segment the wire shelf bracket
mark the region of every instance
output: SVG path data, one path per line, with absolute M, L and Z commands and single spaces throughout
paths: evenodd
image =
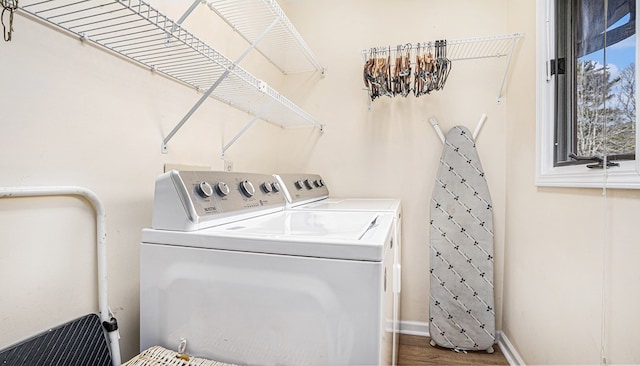
M 167 136 L 162 143 L 162 152 L 167 154 L 167 144 L 178 131 L 204 102 L 222 82 L 237 66 L 241 60 L 245 58 L 256 45 L 271 29 L 276 24 L 275 20 L 271 25 L 264 30 L 263 34 L 250 45 L 233 63 L 230 68 L 224 71 L 219 77 L 208 89 Z M 224 156 L 224 149 L 223 154 Z
M 272 102 L 266 106 L 264 110 L 256 114 L 250 122 L 246 124 L 244 128 L 239 131 L 222 149 L 220 158 L 223 160 L 225 159 L 225 153 L 244 133 L 248 131 L 259 118 L 271 108 L 273 107 L 274 102 Z

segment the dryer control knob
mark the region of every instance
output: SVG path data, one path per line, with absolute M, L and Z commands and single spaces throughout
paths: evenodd
M 255 189 L 253 185 L 250 181 L 246 180 L 240 183 L 240 189 L 243 194 L 248 198 L 252 197 L 255 193 Z
M 271 184 L 268 182 L 263 182 L 261 185 L 261 187 L 264 193 L 271 193 L 273 190 Z
M 198 183 L 196 187 L 197 192 L 201 197 L 206 198 L 211 197 L 213 193 L 213 189 L 211 185 L 207 182 L 205 181 L 201 181 L 203 182 Z
M 215 187 L 216 187 L 216 191 L 218 195 L 223 197 L 228 195 L 230 193 L 230 189 L 228 185 L 224 182 L 218 182 Z
M 320 188 L 318 187 L 322 187 L 322 185 L 320 181 L 321 180 L 314 180 L 314 186 Z
M 303 188 L 303 182 L 301 180 L 297 180 L 294 184 L 297 189 L 300 190 Z
M 305 187 L 310 190 L 311 189 L 313 189 L 313 186 L 310 180 L 308 179 L 307 178 L 304 182 Z
M 274 183 L 271 183 L 272 188 L 274 192 L 279 192 L 280 190 L 280 185 L 276 182 L 272 182 Z

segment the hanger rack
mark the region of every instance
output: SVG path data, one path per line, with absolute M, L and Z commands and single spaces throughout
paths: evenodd
M 446 56 L 449 61 L 458 61 L 491 58 L 501 58 L 506 57 L 506 61 L 505 70 L 498 91 L 497 102 L 500 103 L 510 64 L 517 40 L 525 36 L 523 33 L 511 33 L 511 34 L 488 36 L 456 40 L 446 40 Z M 364 62 L 368 59 L 372 53 L 390 54 L 391 68 L 395 67 L 395 52 L 409 48 L 412 53 L 419 49 L 434 48 L 437 42 L 426 42 L 411 44 L 407 44 L 392 46 L 389 45 L 369 48 L 361 51 Z M 410 58 L 415 68 L 415 54 Z
M 22 0 L 19 5 L 22 11 L 79 37 L 84 41 L 90 41 L 115 53 L 205 93 L 162 142 L 162 152 L 166 154 L 168 142 L 202 103 L 210 96 L 220 101 L 281 127 L 302 126 L 316 126 L 322 131 L 325 126 L 268 85 L 240 67 L 238 63 L 280 22 L 284 14 L 278 14 L 267 28 L 253 40 L 251 46 L 234 62 L 199 39 L 180 25 L 188 13 L 178 22 L 172 20 L 142 0 L 56 0 L 34 1 Z M 230 2 L 238 4 L 247 2 Z

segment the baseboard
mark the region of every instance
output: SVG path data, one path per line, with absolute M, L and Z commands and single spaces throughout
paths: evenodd
M 500 330 L 497 335 L 498 341 L 498 345 L 506 358 L 510 365 L 515 366 L 525 366 L 524 360 L 520 356 L 519 354 L 506 335 Z
M 399 328 L 399 332 L 402 334 L 414 335 L 419 336 L 429 337 L 429 326 L 427 322 L 413 321 L 400 321 Z
M 501 331 L 496 331 L 496 338 L 498 346 L 511 366 L 525 366 L 524 362 L 513 345 L 511 343 L 506 335 Z M 403 334 L 420 336 L 429 337 L 429 326 L 427 322 L 415 321 L 399 321 L 399 332 Z

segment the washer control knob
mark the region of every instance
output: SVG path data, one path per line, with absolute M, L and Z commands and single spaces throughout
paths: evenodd
M 320 178 L 319 182 L 322 187 L 326 186 L 325 185 L 324 181 L 321 179 Z
M 268 182 L 263 182 L 261 185 L 261 187 L 264 193 L 271 193 L 273 190 L 271 184 Z
M 280 186 L 278 182 L 275 182 L 271 183 L 272 188 L 274 192 L 279 192 L 280 190 Z
M 319 180 L 314 180 L 314 186 L 320 188 L 318 187 L 322 187 L 321 181 Z
M 246 180 L 240 183 L 240 189 L 243 194 L 244 195 L 249 198 L 253 196 L 255 193 L 255 189 L 253 185 L 250 181 Z
M 300 190 L 303 188 L 303 184 L 302 180 L 297 180 L 294 184 L 297 189 Z
M 215 186 L 217 194 L 222 197 L 226 196 L 230 193 L 230 189 L 228 185 L 224 182 L 218 182 Z
M 309 179 L 305 179 L 304 184 L 306 188 L 310 190 L 311 189 L 313 189 L 313 186 L 310 180 Z
M 201 181 L 203 182 L 198 183 L 196 187 L 197 192 L 201 197 L 206 198 L 211 197 L 213 193 L 213 189 L 211 185 L 207 182 L 205 181 Z

